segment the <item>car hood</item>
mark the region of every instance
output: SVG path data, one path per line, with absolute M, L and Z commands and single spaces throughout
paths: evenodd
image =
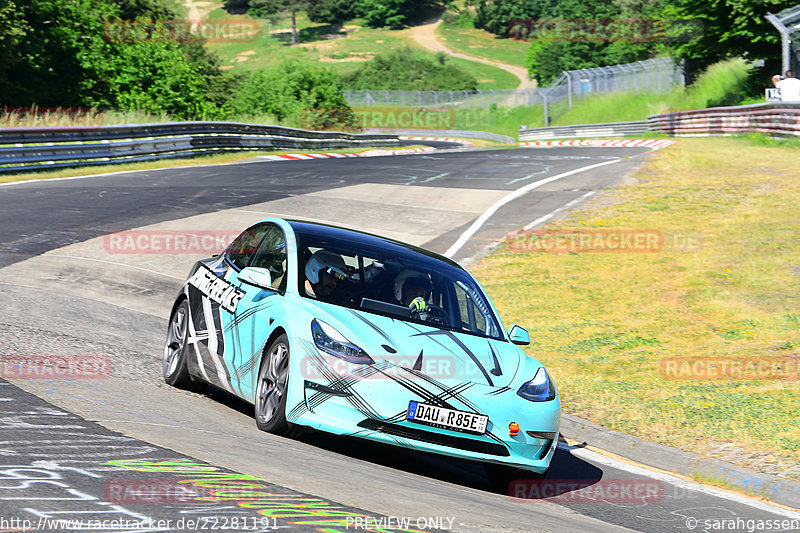
M 353 309 L 318 303 L 320 310 L 327 311 L 317 318 L 327 322 L 368 353 L 379 366 L 396 366 L 414 370 L 425 376 L 446 383 L 469 381 L 478 384 L 499 387 L 509 386 L 526 356 L 523 351 L 510 342 L 494 340 L 469 334 L 446 330 Z

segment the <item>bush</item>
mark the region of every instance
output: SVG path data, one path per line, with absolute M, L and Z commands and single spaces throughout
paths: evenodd
M 442 23 L 445 25 L 464 29 L 475 28 L 475 18 L 467 11 L 461 11 L 457 12 L 447 11 L 442 16 Z
M 703 73 L 699 75 L 693 84 L 687 88 L 686 95 L 692 108 L 698 108 L 735 105 L 739 104 L 749 96 L 752 90 L 751 78 L 754 70 L 752 65 L 741 58 L 734 58 L 710 65 Z
M 347 89 L 378 90 L 476 90 L 478 82 L 471 74 L 449 63 L 446 55 L 439 53 L 432 59 L 426 58 L 407 47 L 377 56 L 358 70 L 342 79 Z
M 239 81 L 232 107 L 235 114 L 240 115 L 266 114 L 273 116 L 283 124 L 314 129 L 352 128 L 355 123 L 355 118 L 344 96 L 340 79 L 332 70 L 312 68 L 310 65 L 293 60 L 282 63 L 273 69 L 253 71 L 243 76 Z

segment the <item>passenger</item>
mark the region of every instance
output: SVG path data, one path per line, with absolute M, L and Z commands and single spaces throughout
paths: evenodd
M 335 299 L 334 295 L 341 280 L 347 279 L 347 268 L 342 257 L 335 253 L 325 250 L 319 250 L 313 254 L 306 264 L 305 269 L 306 278 L 305 285 L 306 295 L 319 299 L 327 301 L 331 301 Z

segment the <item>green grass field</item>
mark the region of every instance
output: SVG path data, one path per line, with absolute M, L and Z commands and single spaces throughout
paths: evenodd
M 361 25 L 359 20 L 352 21 L 341 28 L 311 23 L 303 12 L 299 13 L 297 19 L 299 44 L 294 46 L 290 45 L 290 19 L 282 19 L 274 25 L 267 21 L 253 18 L 246 15 L 229 16 L 221 7 L 216 7 L 209 14 L 210 19 L 221 21 L 243 18 L 258 25 L 261 31 L 256 35 L 246 35 L 215 42 L 208 42 L 207 48 L 220 58 L 222 68 L 233 72 L 273 66 L 287 59 L 296 59 L 316 63 L 330 68 L 341 74 L 351 73 L 377 54 L 406 46 L 414 47 L 422 55 L 432 58 L 436 55 L 420 48 L 410 36 L 409 30 L 374 29 Z M 479 84 L 479 89 L 514 89 L 519 82 L 515 76 L 501 69 L 475 62 L 451 58 L 452 63 L 474 75 Z M 214 2 L 216 6 L 221 6 L 221 2 Z
M 527 42 L 504 38 L 500 38 L 484 30 L 472 28 L 461 28 L 442 23 L 437 29 L 438 37 L 451 49 L 469 55 L 498 61 L 525 68 L 525 57 L 529 46 Z
M 560 388 L 564 410 L 616 430 L 658 442 L 703 453 L 728 447 L 725 459 L 800 478 L 800 384 L 797 366 L 800 358 L 800 239 L 797 233 L 797 206 L 800 201 L 800 153 L 795 142 L 784 143 L 760 138 L 683 139 L 651 158 L 635 176 L 635 183 L 614 187 L 547 228 L 570 230 L 648 230 L 663 234 L 663 249 L 654 253 L 548 253 L 537 249 L 511 250 L 507 245 L 472 268 L 508 323 L 518 323 L 530 328 L 532 343 L 526 350 L 548 366 Z M 691 374 L 695 379 L 670 379 L 667 362 L 682 358 L 709 359 L 721 364 L 732 361 L 781 365 L 793 378 L 754 379 L 752 374 L 732 374 L 717 380 Z M 748 454 L 755 454 L 761 464 L 748 464 Z

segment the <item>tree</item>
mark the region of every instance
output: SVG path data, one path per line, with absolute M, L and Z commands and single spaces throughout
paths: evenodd
M 159 34 L 151 16 L 175 19 L 175 14 L 155 0 L 27 0 L 25 4 L 0 0 L 0 45 L 5 62 L 0 67 L 0 103 L 16 106 L 73 107 L 95 107 L 170 113 L 180 118 L 215 117 L 224 113 L 227 97 L 220 94 L 224 89 L 224 79 L 214 61 L 197 42 L 178 42 L 152 36 Z M 140 25 L 121 19 L 124 6 L 131 15 L 147 15 L 135 21 Z M 148 31 L 130 34 L 130 29 L 141 28 Z
M 308 9 L 314 2 L 314 0 L 249 0 L 249 12 L 251 15 L 263 18 L 268 18 L 280 14 L 286 13 L 290 14 L 292 23 L 291 44 L 294 45 L 298 42 L 297 32 L 296 15 L 298 11 L 302 11 Z
M 674 24 L 694 23 L 698 30 L 677 42 L 674 48 L 677 56 L 686 59 L 690 66 L 691 71 L 698 71 L 725 58 L 742 57 L 752 60 L 780 57 L 780 35 L 764 16 L 769 12 L 775 13 L 797 4 L 797 0 L 718 0 L 709 2 L 708 0 L 673 0 L 664 10 L 665 17 Z

